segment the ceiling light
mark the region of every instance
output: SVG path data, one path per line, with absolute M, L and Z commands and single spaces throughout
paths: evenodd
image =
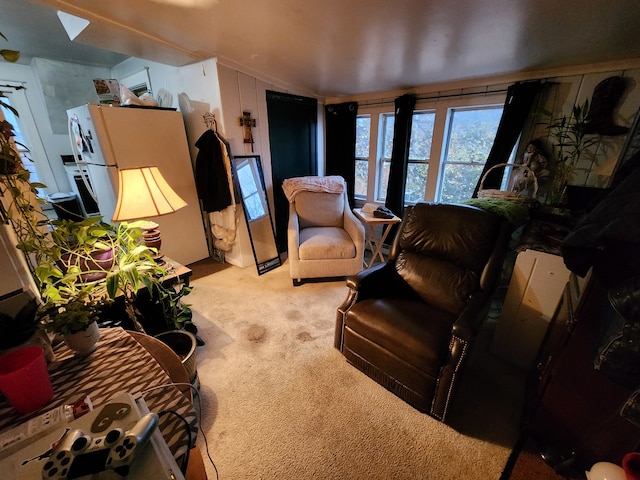
M 90 24 L 89 20 L 61 11 L 57 11 L 57 14 L 70 40 L 72 41 Z

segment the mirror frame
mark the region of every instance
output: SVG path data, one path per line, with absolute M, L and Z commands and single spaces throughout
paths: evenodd
M 280 254 L 278 250 L 273 222 L 273 219 L 267 195 L 262 167 L 261 160 L 259 155 L 243 155 L 241 156 L 234 156 L 231 162 L 235 189 L 241 201 L 253 254 L 258 274 L 261 275 L 282 265 Z M 251 222 L 239 180 L 237 165 L 241 161 L 243 162 L 254 158 L 259 182 L 258 187 L 262 188 L 262 193 L 270 225 L 270 231 L 272 235 L 273 243 L 276 256 L 263 261 L 259 262 L 251 226 Z

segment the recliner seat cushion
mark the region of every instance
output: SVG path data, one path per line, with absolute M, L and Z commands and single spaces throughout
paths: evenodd
M 345 326 L 420 370 L 437 377 L 442 363 L 448 354 L 451 328 L 456 316 L 418 301 L 408 301 L 404 299 L 368 299 L 357 303 L 346 313 Z M 375 364 L 372 358 L 367 360 Z
M 354 258 L 356 254 L 356 248 L 354 243 L 350 236 L 344 229 L 337 227 L 308 227 L 300 230 L 300 241 L 298 254 L 301 260 L 334 259 L 345 259 Z

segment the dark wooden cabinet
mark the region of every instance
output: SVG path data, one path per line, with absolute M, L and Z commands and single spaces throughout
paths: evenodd
M 541 450 L 556 450 L 563 453 L 575 452 L 575 467 L 582 471 L 598 461 L 608 461 L 620 465 L 623 455 L 640 447 L 640 429 L 620 415 L 621 408 L 633 393 L 634 389 L 620 385 L 594 368 L 594 358 L 603 336 L 604 322 L 614 313 L 607 299 L 606 290 L 596 279 L 590 279 L 582 295 L 576 295 L 573 277 L 567 286 L 539 353 L 538 367 L 529 380 L 525 416 L 526 433 L 540 445 Z
M 555 364 L 566 345 L 575 327 L 576 319 L 574 308 L 575 296 L 571 294 L 570 281 L 565 287 L 555 313 L 541 345 L 534 370 L 529 374 L 527 384 L 527 393 L 524 404 L 524 416 L 526 420 L 533 415 L 543 399 L 544 394 L 553 376 Z

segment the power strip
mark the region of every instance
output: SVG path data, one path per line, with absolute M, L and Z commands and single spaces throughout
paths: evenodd
M 84 397 L 73 404 L 66 404 L 46 412 L 25 422 L 20 425 L 0 434 L 0 459 L 5 457 L 17 451 L 21 448 L 28 442 L 41 437 L 73 421 L 91 410 L 92 406 L 89 397 Z

